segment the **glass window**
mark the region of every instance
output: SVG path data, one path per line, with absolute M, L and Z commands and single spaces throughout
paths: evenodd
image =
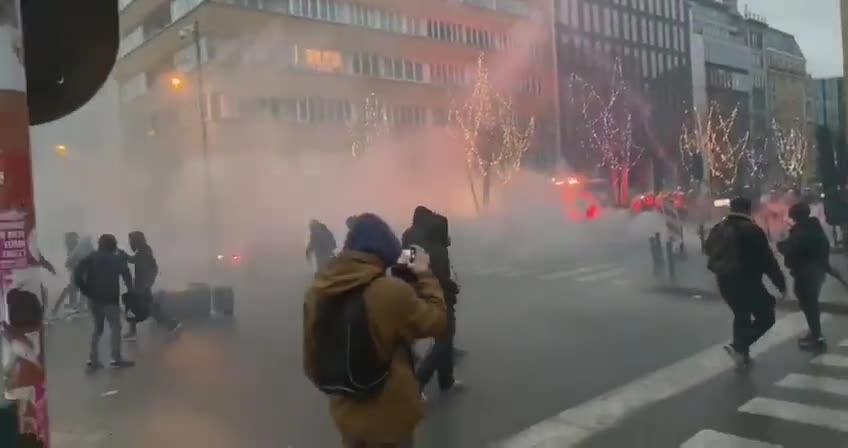
M 630 17 L 629 13 L 624 13 L 622 22 L 624 39 L 627 40 L 631 40 L 630 29 Z
M 582 30 L 588 32 L 592 31 L 591 11 L 588 4 L 584 3 L 582 4 L 583 14 Z
M 677 4 L 676 0 L 669 0 L 670 2 L 670 14 L 673 19 L 678 20 L 681 18 L 678 15 Z
M 601 18 L 600 7 L 596 4 L 591 4 L 592 10 L 593 28 L 596 33 L 602 33 L 601 22 Z
M 642 65 L 642 73 L 643 77 L 647 79 L 649 76 L 649 56 L 647 52 L 648 51 L 642 50 L 639 52 L 641 53 Z
M 648 42 L 651 46 L 655 44 L 655 23 L 653 20 L 649 20 L 651 21 L 648 21 L 648 39 L 647 44 Z
M 604 30 L 604 35 L 608 37 L 612 36 L 612 32 L 611 15 L 610 9 L 606 7 L 603 8 Z
M 654 14 L 654 0 L 647 0 L 647 10 L 649 14 Z
M 404 60 L 404 76 L 405 74 L 404 79 L 409 80 L 413 80 L 414 78 L 414 69 L 413 64 L 412 62 L 408 60 Z
M 571 4 L 571 26 L 576 29 L 580 29 L 579 18 L 579 10 L 577 0 L 568 0 Z
M 637 16 L 635 14 L 631 15 L 631 33 L 632 39 L 635 43 L 635 41 L 639 41 L 639 37 L 637 37 L 638 33 L 638 20 Z
M 420 63 L 415 63 L 414 68 L 414 75 L 415 81 L 419 82 L 423 81 L 423 65 Z
M 612 23 L 613 35 L 616 39 L 621 37 L 620 33 L 619 20 L 619 12 L 617 9 L 613 10 L 612 11 Z
M 640 42 L 643 43 L 648 43 L 648 34 L 647 19 L 643 17 L 642 17 L 641 21 L 641 25 Z
M 393 78 L 398 80 L 403 79 L 403 61 L 400 59 L 394 59 L 393 62 Z
M 657 38 L 658 40 L 658 46 L 665 48 L 666 45 L 665 40 L 665 33 L 664 35 L 665 29 L 665 25 L 662 21 L 657 24 L 658 28 Z
M 652 77 L 658 77 L 659 73 L 658 68 L 658 56 L 656 52 L 652 51 L 651 52 L 651 59 Z

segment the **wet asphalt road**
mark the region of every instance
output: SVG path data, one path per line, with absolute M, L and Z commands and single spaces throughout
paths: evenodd
M 725 339 L 730 315 L 721 304 L 657 295 L 648 291 L 652 284 L 641 240 L 632 239 L 596 246 L 596 250 L 503 263 L 475 263 L 473 258 L 456 257 L 463 287 L 458 310 L 459 326 L 458 344 L 469 352 L 457 371 L 469 388 L 455 396 L 442 396 L 431 390 L 430 412 L 417 433 L 418 447 L 482 447 L 508 437 L 532 424 Z M 238 288 L 237 318 L 188 324 L 180 336 L 172 339 L 153 330 L 145 331 L 137 343 L 127 345 L 127 351 L 139 364 L 133 369 L 85 375 L 83 365 L 90 322 L 86 319 L 56 324 L 49 333 L 48 348 L 52 425 L 56 439 L 53 448 L 182 446 L 193 447 L 320 448 L 338 446 L 338 439 L 328 415 L 327 402 L 304 378 L 301 367 L 301 304 L 308 273 L 291 272 L 250 280 Z

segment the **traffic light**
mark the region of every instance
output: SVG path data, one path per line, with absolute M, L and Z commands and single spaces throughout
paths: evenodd
M 59 119 L 75 111 L 91 99 L 103 85 L 110 73 L 116 60 L 119 45 L 118 0 L 21 0 L 28 104 L 31 124 L 36 125 Z

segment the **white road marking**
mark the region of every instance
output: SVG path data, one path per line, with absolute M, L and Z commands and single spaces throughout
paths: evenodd
M 117 390 L 109 390 L 111 391 L 107 391 L 101 394 L 101 397 L 106 397 L 110 396 L 117 395 L 119 391 Z
M 712 430 L 702 430 L 690 439 L 683 443 L 679 448 L 782 448 L 782 446 L 745 438 Z
M 767 398 L 757 397 L 740 407 L 739 411 L 751 414 L 775 418 L 787 421 L 817 426 L 848 433 L 848 411 L 829 408 Z
M 848 396 L 848 380 L 844 380 L 825 376 L 815 376 L 799 374 L 789 374 L 775 385 L 782 387 L 822 392 L 838 395 Z
M 502 448 L 538 448 L 547 447 L 566 448 L 575 446 L 596 434 L 610 428 L 626 417 L 647 406 L 680 393 L 732 368 L 733 364 L 724 351 L 723 344 L 718 344 L 692 356 L 665 367 L 575 407 L 566 410 L 517 434 L 497 445 Z M 757 356 L 807 331 L 807 325 L 802 313 L 793 313 L 779 320 L 774 326 L 752 349 L 752 356 Z M 831 316 L 823 313 L 822 320 L 829 320 Z
M 617 268 L 611 270 L 589 275 L 575 278 L 576 282 L 588 282 L 607 279 L 615 277 L 620 275 L 625 272 L 625 268 Z
M 840 355 L 832 354 L 824 354 L 815 358 L 810 362 L 813 364 L 828 367 L 844 368 L 848 368 L 848 357 Z
M 539 276 L 540 279 L 545 280 L 553 280 L 567 277 L 571 277 L 586 273 L 589 273 L 610 268 L 616 266 L 611 264 L 597 264 L 599 265 L 586 266 L 574 269 L 554 272 Z
M 511 278 L 523 276 L 527 275 L 527 272 L 523 271 L 512 271 L 505 274 L 508 277 L 513 277 Z

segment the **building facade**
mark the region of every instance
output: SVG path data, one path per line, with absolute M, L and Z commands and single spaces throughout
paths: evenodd
M 540 123 L 528 159 L 540 165 L 551 163 L 555 108 L 550 100 L 554 88 L 553 52 L 548 41 L 550 13 L 544 13 L 546 2 L 507 0 L 121 0 L 122 43 L 114 74 L 119 86 L 125 150 L 128 164 L 155 164 L 160 171 L 176 170 L 181 160 L 199 158 L 205 129 L 206 148 L 215 155 L 257 146 L 291 157 L 305 154 L 350 152 L 357 127 L 382 127 L 397 138 L 426 129 L 445 127 L 459 95 L 473 87 L 478 57 L 483 54 L 488 65 L 509 63 L 507 90 L 520 121 L 532 116 Z M 426 151 L 413 141 L 400 145 L 398 151 Z M 366 118 L 368 108 L 377 110 Z M 380 124 L 366 123 L 376 117 Z
M 733 3 L 725 3 L 712 0 L 690 0 L 693 66 L 704 73 L 693 73 L 693 79 L 700 78 L 702 83 L 693 84 L 693 97 L 699 99 L 694 105 L 699 114 L 706 114 L 711 107 L 725 118 L 736 112 L 736 120 L 733 139 L 743 138 L 751 128 L 754 79 L 752 51 L 748 44 L 745 30 L 741 25 L 738 12 Z
M 826 126 L 833 132 L 841 132 L 844 128 L 846 121 L 846 97 L 844 77 L 835 77 L 831 78 L 819 78 L 811 80 L 808 87 L 812 101 L 814 119 L 817 126 Z
M 676 183 L 677 141 L 683 118 L 691 105 L 691 82 L 688 4 L 683 0 L 558 0 L 555 25 L 560 85 L 560 122 L 563 138 L 563 153 L 571 166 L 580 171 L 590 171 L 598 165 L 596 149 L 587 147 L 580 128 L 584 125 L 581 114 L 586 99 L 581 90 L 589 86 L 604 100 L 619 92 L 624 96 L 617 101 L 618 115 L 632 115 L 634 142 L 643 152 L 633 171 L 632 183 L 635 189 L 649 190 Z

